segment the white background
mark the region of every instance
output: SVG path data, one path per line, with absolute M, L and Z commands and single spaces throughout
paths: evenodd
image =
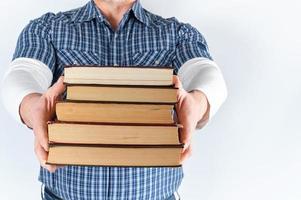
M 299 1 L 295 0 L 278 1 L 264 0 L 188 0 L 184 1 L 178 0 L 143 0 L 142 4 L 149 10 L 166 17 L 175 16 L 181 21 L 189 22 L 200 30 L 206 38 L 213 56 L 222 69 L 229 91 L 229 96 L 226 102 L 206 128 L 195 133 L 193 146 L 194 153 L 190 160 L 184 164 L 185 177 L 180 189 L 180 193 L 184 200 L 267 200 L 301 200 L 301 130 L 300 126 L 301 100 L 301 61 L 301 30 L 300 26 L 301 8 Z M 9 116 L 0 104 L 0 199 L 7 200 L 27 199 L 35 200 L 40 198 L 40 184 L 37 180 L 38 172 L 38 165 L 33 152 L 33 139 L 31 131 L 19 125 Z M 18 36 L 21 30 L 30 20 L 50 11 L 55 12 L 72 9 L 83 5 L 88 1 L 54 0 L 49 1 L 35 0 L 13 1 L 0 1 L 1 10 L 0 15 L 1 30 L 0 45 L 0 77 L 4 73 L 12 56 Z

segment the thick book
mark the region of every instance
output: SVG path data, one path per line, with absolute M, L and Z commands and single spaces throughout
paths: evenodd
M 123 66 L 114 67 L 106 66 L 64 66 L 64 83 L 71 84 L 98 84 L 121 85 L 173 85 L 172 77 L 173 73 L 173 67 L 153 67 L 141 66 L 137 67 Z
M 71 165 L 80 165 L 103 166 L 111 166 L 154 167 L 168 167 L 166 166 L 173 167 L 180 166 L 180 156 L 184 145 L 165 145 L 148 147 L 141 145 L 137 145 L 133 146 L 129 145 L 81 145 L 59 144 L 50 144 L 49 152 L 46 164 Z
M 56 116 L 59 121 L 78 122 L 97 122 L 120 123 L 133 123 L 156 124 L 175 124 L 173 116 L 174 112 L 174 104 L 153 104 L 131 103 L 113 103 L 85 102 L 81 101 L 77 102 L 69 101 L 61 101 L 56 103 Z
M 67 84 L 67 95 L 66 99 L 71 100 L 93 101 L 97 101 L 126 102 L 140 102 L 153 103 L 151 102 L 160 103 L 177 103 L 177 89 L 173 86 L 162 86 L 164 87 L 159 86 L 155 87 L 155 86 L 148 87 L 144 86 L 125 86 L 127 85 L 120 86 L 114 85 L 108 86 L 110 85 L 88 84 Z
M 50 143 L 58 143 L 81 144 L 117 144 L 140 145 L 140 144 L 147 145 L 152 145 L 175 144 L 180 144 L 178 134 L 178 129 L 181 125 L 180 124 L 170 125 L 148 125 L 138 124 L 134 125 L 128 124 L 122 124 L 98 123 L 71 123 L 65 122 L 56 121 L 48 123 L 48 135 Z

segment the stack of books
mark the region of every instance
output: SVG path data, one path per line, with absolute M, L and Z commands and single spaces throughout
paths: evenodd
M 174 86 L 172 81 L 173 69 L 168 67 L 114 67 L 92 66 L 67 66 L 64 70 L 64 82 L 67 87 L 67 94 L 66 99 L 56 103 L 56 120 L 48 124 L 48 133 L 50 146 L 47 164 L 78 165 L 113 166 L 180 166 L 180 156 L 183 146 L 179 141 L 178 130 L 181 125 L 176 123 L 174 117 L 174 107 L 177 102 L 177 90 Z

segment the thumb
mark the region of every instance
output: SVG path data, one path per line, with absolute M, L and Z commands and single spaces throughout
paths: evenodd
M 52 92 L 57 95 L 60 94 L 64 93 L 65 89 L 66 89 L 66 85 L 64 83 L 64 76 L 60 76 L 60 77 L 57 81 L 52 87 Z
M 183 87 L 181 82 L 178 76 L 177 75 L 173 75 L 173 83 L 177 89 L 177 96 L 178 102 L 180 102 L 181 103 L 186 94 L 187 93 Z
M 176 88 L 182 89 L 182 84 L 178 76 L 177 75 L 173 75 L 173 84 L 174 84 Z
M 64 83 L 64 76 L 61 76 L 57 81 L 56 83 L 55 83 L 47 90 L 46 95 L 47 96 L 51 99 L 54 100 L 62 94 L 63 94 L 66 89 L 66 85 Z

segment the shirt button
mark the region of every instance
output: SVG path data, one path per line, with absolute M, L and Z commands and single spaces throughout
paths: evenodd
M 158 59 L 157 61 L 156 59 L 155 64 L 158 65 L 159 63 Z
M 118 66 L 117 62 L 116 64 L 115 62 L 114 66 Z

